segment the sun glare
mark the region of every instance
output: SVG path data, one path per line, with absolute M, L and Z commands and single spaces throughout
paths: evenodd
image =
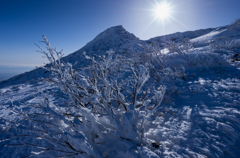
M 170 11 L 170 7 L 166 2 L 162 2 L 162 3 L 156 5 L 155 12 L 156 16 L 161 19 L 165 19 L 169 17 Z

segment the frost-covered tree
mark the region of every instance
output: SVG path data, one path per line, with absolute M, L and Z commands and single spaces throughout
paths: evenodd
M 210 44 L 211 50 L 218 49 L 232 50 L 236 48 L 239 48 L 240 46 L 240 40 L 238 39 L 230 39 L 223 37 L 219 38 L 217 38 L 213 40 L 212 41 Z
M 13 104 L 12 112 L 17 114 L 15 120 L 4 120 L 4 124 L 1 125 L 2 130 L 5 134 L 1 138 L 5 148 L 13 148 L 17 145 L 28 150 L 28 156 L 41 155 L 55 155 L 65 157 L 112 157 L 117 155 L 124 157 L 131 155 L 138 157 L 147 152 L 154 154 L 151 150 L 152 145 L 155 141 L 147 138 L 144 133 L 152 117 L 156 117 L 155 112 L 161 105 L 166 92 L 166 86 L 162 85 L 157 81 L 156 77 L 160 78 L 167 75 L 171 76 L 170 71 L 166 69 L 158 53 L 153 53 L 153 49 L 149 49 L 144 53 L 136 54 L 132 57 L 116 54 L 113 50 L 108 51 L 106 56 L 102 55 L 89 56 L 84 52 L 85 60 L 90 60 L 91 64 L 77 71 L 73 69 L 71 63 L 66 63 L 61 60 L 62 55 L 62 51 L 58 52 L 56 49 L 52 48 L 47 38 L 43 35 L 43 42 L 47 47 L 47 52 L 39 46 L 40 52 L 44 54 L 50 62 L 50 66 L 46 66 L 43 68 L 51 72 L 51 77 L 43 80 L 50 84 L 50 89 L 39 92 L 39 102 L 35 104 L 31 105 L 34 110 L 28 112 Z M 51 97 L 56 95 L 60 102 L 54 104 Z M 159 66 L 159 72 L 151 70 Z M 12 144 L 7 142 L 13 142 L 16 138 L 16 143 Z M 138 60 L 143 58 L 147 60 Z M 25 106 L 30 106 L 26 103 Z

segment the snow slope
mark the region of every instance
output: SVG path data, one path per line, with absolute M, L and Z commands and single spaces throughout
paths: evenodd
M 103 153 L 98 157 L 121 157 L 127 153 L 129 157 L 184 157 L 197 157 L 201 158 L 208 157 L 231 157 L 236 158 L 240 157 L 240 73 L 240 65 L 238 60 L 233 62 L 234 56 L 240 52 L 240 46 L 231 50 L 219 49 L 212 51 L 210 47 L 202 49 L 196 48 L 191 50 L 184 56 L 177 54 L 166 54 L 164 59 L 168 63 L 179 63 L 186 67 L 186 76 L 181 79 L 177 79 L 174 83 L 174 88 L 169 97 L 164 100 L 161 107 L 156 112 L 156 118 L 146 120 L 145 136 L 151 140 L 155 140 L 158 145 L 145 147 L 136 147 L 127 140 L 123 143 L 121 149 L 114 148 L 114 141 L 108 140 L 109 144 L 109 149 L 102 149 Z M 201 41 L 206 43 L 210 40 L 220 37 L 226 37 L 230 39 L 240 39 L 239 29 L 232 30 L 227 27 L 194 31 L 153 38 L 147 41 L 142 41 L 133 35 L 129 33 L 121 26 L 117 26 L 108 29 L 100 34 L 85 46 L 79 50 L 63 58 L 63 60 L 72 63 L 78 62 L 73 68 L 78 68 L 89 63 L 83 57 L 82 52 L 86 51 L 89 56 L 96 54 L 106 54 L 107 50 L 112 49 L 117 52 L 121 53 L 125 51 L 140 50 L 139 44 L 157 43 L 160 45 L 167 39 L 174 37 L 177 42 L 184 38 L 190 38 L 192 43 Z M 14 105 L 19 106 L 30 113 L 33 109 L 30 107 L 22 104 L 22 100 L 29 105 L 39 100 L 35 99 L 41 94 L 35 90 L 36 86 L 41 91 L 49 91 L 45 89 L 55 89 L 51 85 L 35 80 L 41 77 L 47 77 L 51 74 L 40 68 L 5 81 L 0 82 L 0 104 L 3 105 L 0 109 L 0 124 L 3 124 L 4 119 L 11 120 L 18 116 L 9 109 Z M 43 152 L 36 148 L 30 148 L 23 144 L 20 140 L 14 139 L 10 139 L 4 135 L 0 135 L 0 157 L 61 157 L 62 155 L 59 148 L 53 144 L 45 144 L 46 142 L 40 140 L 36 143 L 41 143 L 55 150 Z M 51 104 L 60 109 L 57 105 L 61 105 L 61 101 L 55 96 L 51 96 Z M 24 84 L 27 80 L 33 80 L 34 81 Z M 6 146 L 9 142 L 13 146 Z M 59 127 L 65 126 L 61 123 Z M 124 152 L 113 152 L 116 150 Z M 99 153 L 94 153 L 96 157 Z M 118 155 L 115 153 L 120 153 L 123 155 Z M 138 150 L 137 153 L 132 151 Z M 34 144 L 30 138 L 30 142 Z M 10 101 L 13 100 L 13 105 Z M 14 133 L 15 131 L 9 131 Z M 91 150 L 90 148 L 85 150 Z
M 91 41 L 88 43 L 83 47 L 77 51 L 67 56 L 62 58 L 65 62 L 70 62 L 68 63 L 75 64 L 73 68 L 78 68 L 83 66 L 84 65 L 88 64 L 84 57 L 83 52 L 87 52 L 89 55 L 96 54 L 106 54 L 106 52 L 110 49 L 114 49 L 114 51 L 118 52 L 123 51 L 124 48 L 128 48 L 127 47 L 123 45 L 131 45 L 131 43 L 135 43 L 135 42 L 140 40 L 132 34 L 128 32 L 120 25 L 121 26 L 117 26 L 109 28 L 98 35 Z M 37 68 L 37 69 L 18 75 L 17 76 L 5 81 L 0 82 L 0 88 L 3 87 L 10 85 L 17 84 L 21 84 L 26 82 L 35 83 L 36 80 L 42 77 L 47 77 L 51 74 L 45 70 L 41 68 Z
M 106 50 L 112 49 L 116 52 L 124 52 L 131 51 L 131 49 L 139 50 L 140 48 L 138 44 L 147 44 L 152 42 L 154 43 L 156 42 L 161 45 L 165 41 L 171 40 L 174 36 L 179 42 L 182 38 L 189 38 L 191 39 L 205 34 L 210 32 L 215 29 L 207 29 L 177 33 L 170 35 L 162 36 L 153 38 L 149 40 L 143 41 L 136 37 L 132 34 L 127 31 L 120 25 L 109 28 L 98 35 L 94 39 L 88 43 L 83 47 L 77 51 L 63 58 L 64 62 L 69 62 L 72 64 L 77 63 L 73 68 L 78 68 L 84 65 L 88 64 L 86 60 L 84 60 L 84 55 L 81 53 L 86 52 L 91 55 L 92 54 L 106 54 Z M 21 84 L 26 82 L 35 83 L 36 80 L 42 77 L 48 77 L 49 73 L 45 71 L 45 70 L 41 68 L 37 68 L 37 69 L 18 75 L 5 81 L 0 81 L 0 88 L 10 85 L 17 84 Z
M 199 42 L 212 40 L 214 36 L 218 35 L 227 30 L 228 29 L 224 29 L 220 30 L 215 30 L 209 33 L 196 38 L 189 40 L 192 42 Z
M 163 43 L 167 41 L 174 40 L 172 41 L 180 42 L 182 39 L 187 38 L 192 39 L 206 34 L 210 33 L 210 32 L 215 30 L 215 28 L 207 28 L 209 29 L 204 29 L 192 31 L 182 32 L 177 32 L 172 34 L 156 37 L 152 38 L 146 41 L 149 42 L 156 42 L 154 41 L 158 42 Z

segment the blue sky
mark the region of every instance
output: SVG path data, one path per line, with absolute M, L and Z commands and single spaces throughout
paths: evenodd
M 42 54 L 36 52 L 37 48 L 34 44 L 41 40 L 41 35 L 46 35 L 52 45 L 59 50 L 63 49 L 64 54 L 67 55 L 79 49 L 101 32 L 112 26 L 121 25 L 128 31 L 134 34 L 141 39 L 147 39 L 158 36 L 171 33 L 215 27 L 227 25 L 234 21 L 235 19 L 240 18 L 240 0 L 166 0 L 171 7 L 171 16 L 163 21 L 158 19 L 154 21 L 155 16 L 153 10 L 156 3 L 162 1 L 152 0 L 0 0 L 0 72 L 7 67 L 11 68 L 22 67 L 34 68 L 36 66 L 43 65 L 47 60 L 42 58 Z

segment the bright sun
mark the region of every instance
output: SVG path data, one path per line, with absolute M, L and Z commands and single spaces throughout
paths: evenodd
M 160 3 L 162 4 L 157 4 L 155 7 L 155 13 L 157 17 L 161 19 L 165 19 L 169 17 L 170 10 L 170 6 L 165 2 Z

